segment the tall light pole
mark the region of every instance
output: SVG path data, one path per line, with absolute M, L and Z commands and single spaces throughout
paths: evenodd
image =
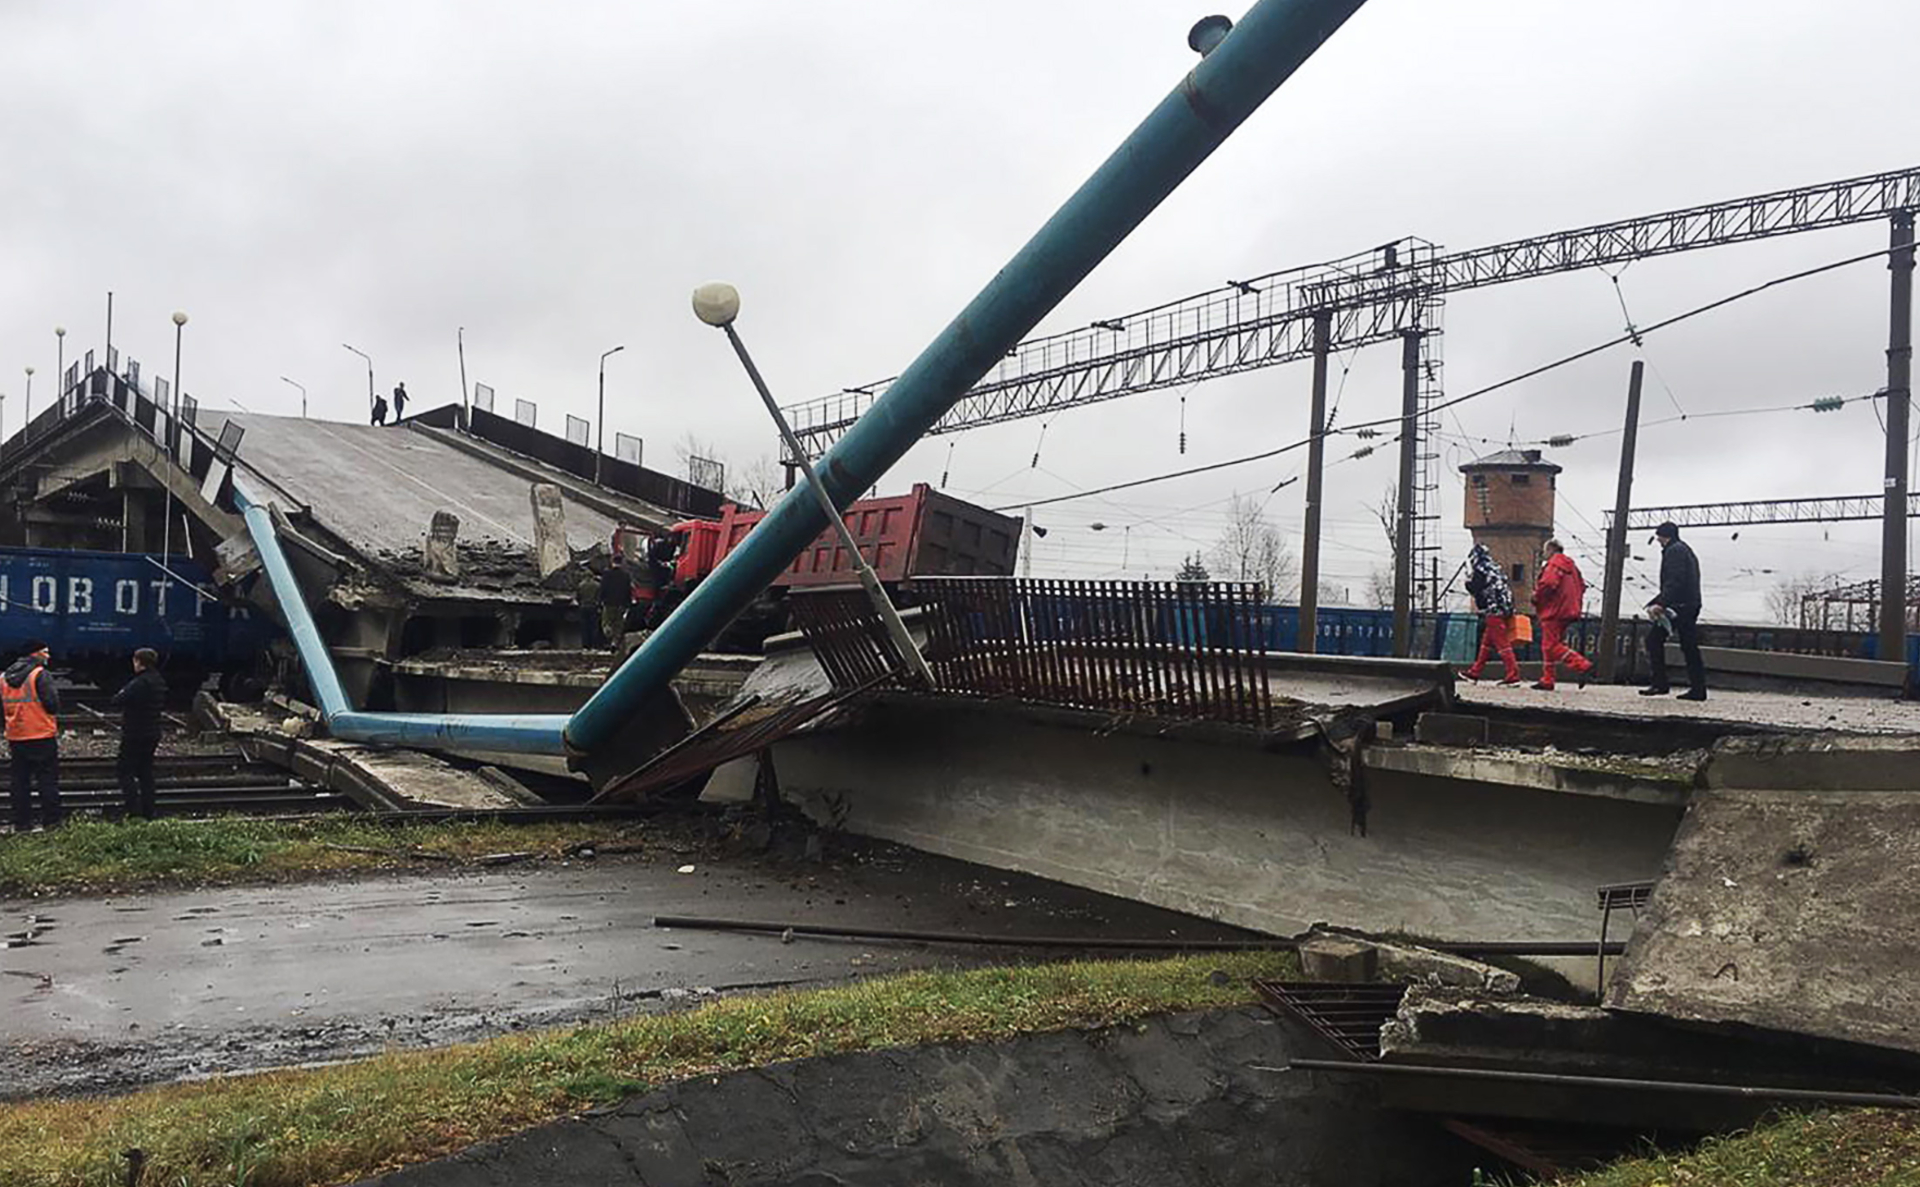
M 694 290 L 693 311 L 703 323 L 723 330 L 779 431 L 784 447 L 795 464 L 799 467 L 823 514 L 848 554 L 856 577 L 867 593 L 910 676 L 925 687 L 934 688 L 933 673 L 851 533 L 840 511 L 835 507 L 813 464 L 809 461 L 733 324 L 739 311 L 739 293 L 730 285 L 712 282 Z
M 64 339 L 66 331 L 64 326 L 55 326 L 54 331 L 57 342 L 57 382 L 61 383 L 60 396 L 63 400 L 68 391 L 65 382 L 64 353 Z
M 168 436 L 166 451 L 168 461 L 177 465 L 180 425 L 179 415 L 182 399 L 180 384 L 183 330 L 189 319 L 187 313 L 175 311 L 171 319 L 176 328 L 176 348 L 172 390 L 170 400 L 172 406 L 168 413 Z M 162 558 L 163 564 L 170 564 L 171 550 L 172 474 L 167 473 L 163 482 L 165 497 L 163 512 L 163 541 Z M 164 573 L 160 607 L 165 614 L 165 599 L 170 588 L 171 570 Z
M 282 375 L 280 380 L 297 388 L 301 395 L 301 416 L 304 420 L 307 416 L 307 389 L 301 384 Z
M 28 418 L 31 419 L 31 381 L 35 371 L 34 367 L 29 365 L 24 368 L 26 379 L 25 402 Z
M 605 366 L 607 358 L 624 350 L 624 345 L 620 345 L 602 353 L 599 360 L 599 382 L 597 432 L 598 436 L 595 454 L 594 481 L 597 486 L 602 481 L 602 460 L 604 456 L 605 406 Z
M 368 374 L 369 394 L 369 408 L 370 414 L 376 399 L 375 393 L 373 365 L 369 355 L 347 344 L 343 343 L 343 347 L 366 361 Z
M 463 413 L 469 409 L 469 392 L 464 359 L 464 327 L 457 327 L 457 348 L 459 357 L 462 391 L 462 403 Z

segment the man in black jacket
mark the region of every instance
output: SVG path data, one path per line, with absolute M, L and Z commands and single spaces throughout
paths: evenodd
M 158 670 L 159 660 L 157 652 L 150 648 L 139 648 L 132 656 L 134 676 L 112 699 L 111 704 L 122 708 L 122 725 L 117 770 L 126 814 L 152 820 L 156 813 L 154 758 L 161 737 L 163 714 L 167 685 Z
M 1670 636 L 1677 636 L 1688 674 L 1689 688 L 1678 699 L 1704 702 L 1707 698 L 1704 664 L 1698 644 L 1697 623 L 1702 606 L 1699 564 L 1690 546 L 1680 540 L 1677 525 L 1665 521 L 1656 530 L 1656 539 L 1662 549 L 1659 593 L 1646 607 L 1654 626 L 1648 635 L 1647 646 L 1651 667 L 1652 682 L 1641 695 L 1666 695 L 1670 690 L 1667 674 L 1665 648 Z

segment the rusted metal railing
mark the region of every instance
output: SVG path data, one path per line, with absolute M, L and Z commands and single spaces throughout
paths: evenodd
M 1270 726 L 1273 714 L 1267 676 L 1268 620 L 1259 585 L 1250 582 L 1163 583 L 1120 581 L 937 578 L 915 582 L 931 636 L 928 656 L 939 690 L 1180 719 L 1207 719 L 1257 727 Z

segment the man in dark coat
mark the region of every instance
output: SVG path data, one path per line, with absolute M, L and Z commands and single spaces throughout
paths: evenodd
M 396 424 L 405 417 L 405 408 L 410 398 L 406 390 L 403 382 L 397 384 L 393 392 L 392 406 Z
M 375 426 L 382 426 L 386 424 L 388 413 L 388 405 L 385 397 L 375 395 L 371 411 L 371 424 Z
M 1692 549 L 1679 538 L 1679 529 L 1671 522 L 1664 522 L 1656 530 L 1656 539 L 1662 549 L 1659 593 L 1645 608 L 1654 625 L 1648 636 L 1647 645 L 1652 679 L 1649 686 L 1641 690 L 1641 695 L 1665 695 L 1671 691 L 1668 679 L 1665 648 L 1670 637 L 1677 637 L 1685 662 L 1690 687 L 1678 699 L 1705 702 L 1707 693 L 1704 664 L 1699 648 L 1697 626 L 1702 604 L 1699 563 Z
M 152 820 L 156 813 L 154 759 L 161 738 L 164 706 L 168 686 L 158 670 L 159 656 L 152 648 L 140 648 L 133 653 L 132 664 L 135 675 L 110 701 L 122 710 L 122 727 L 118 754 L 117 771 L 126 814 Z

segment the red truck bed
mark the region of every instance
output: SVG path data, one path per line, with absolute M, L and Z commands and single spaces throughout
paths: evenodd
M 914 577 L 945 575 L 1012 575 L 1022 522 L 935 491 L 927 484 L 918 484 L 906 495 L 855 501 L 843 516 L 857 544 L 883 583 L 896 584 Z M 675 571 L 676 582 L 705 576 L 766 514 L 728 505 L 719 521 L 691 521 L 674 528 L 688 537 Z M 854 581 L 847 554 L 831 530 L 823 532 L 773 584 L 795 587 L 847 584 Z

